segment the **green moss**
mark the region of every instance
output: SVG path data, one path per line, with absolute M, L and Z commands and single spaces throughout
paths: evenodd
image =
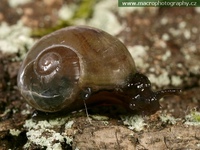
M 82 1 L 81 2 L 79 6 L 77 10 L 76 8 L 76 10 L 73 17 L 74 19 L 81 18 L 86 19 L 92 16 L 94 5 L 95 5 L 97 1 L 95 0 L 90 1 L 92 0 L 84 0 Z
M 190 114 L 188 114 L 185 118 L 186 122 L 184 123 L 187 125 L 198 125 L 199 127 L 200 123 L 200 112 L 196 111 L 197 110 L 192 110 Z
M 192 117 L 195 122 L 200 122 L 200 112 L 194 111 L 191 112 Z
M 41 37 L 54 31 L 62 28 L 65 27 L 73 25 L 75 25 L 75 22 L 80 19 L 85 19 L 83 20 L 90 18 L 92 16 L 93 12 L 94 5 L 98 2 L 95 0 L 84 0 L 79 2 L 81 3 L 76 5 L 78 6 L 73 8 L 75 9 L 70 11 L 73 11 L 73 15 L 68 19 L 66 20 L 62 20 L 62 19 L 58 21 L 58 22 L 55 26 L 48 28 L 42 28 L 36 29 L 32 31 L 32 36 L 35 37 Z

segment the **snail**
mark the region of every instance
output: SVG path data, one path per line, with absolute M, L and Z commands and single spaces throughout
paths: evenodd
M 86 26 L 71 26 L 56 31 L 50 34 L 45 36 L 38 41 L 27 54 L 21 65 L 18 76 L 18 87 L 22 95 L 28 103 L 36 109 L 43 112 L 57 112 L 65 110 L 71 111 L 83 108 L 85 103 L 87 106 L 102 105 L 117 105 L 124 108 L 129 111 L 134 111 L 152 114 L 156 112 L 160 108 L 159 99 L 167 95 L 179 94 L 182 90 L 178 89 L 167 89 L 155 92 L 151 90 L 151 84 L 147 77 L 141 73 L 137 72 L 133 58 L 123 43 L 111 35 L 99 29 Z

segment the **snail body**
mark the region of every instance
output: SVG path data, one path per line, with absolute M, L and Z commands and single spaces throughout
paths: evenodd
M 147 77 L 137 72 L 134 61 L 127 49 L 118 39 L 103 31 L 95 28 L 83 26 L 73 26 L 71 27 L 61 29 L 41 38 L 28 53 L 21 66 L 18 76 L 18 86 L 22 95 L 30 105 L 38 110 L 46 112 L 55 112 L 65 110 L 70 110 L 70 111 L 82 108 L 85 100 L 87 105 L 99 104 L 100 103 L 121 105 L 127 109 L 133 110 L 153 112 L 157 111 L 160 106 L 158 100 L 162 97 L 166 95 L 179 93 L 181 91 L 175 89 L 156 92 L 152 92 L 150 82 Z

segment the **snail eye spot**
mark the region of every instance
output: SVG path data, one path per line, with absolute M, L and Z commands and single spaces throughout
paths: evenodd
M 84 101 L 85 100 L 86 100 L 91 96 L 92 92 L 91 88 L 87 87 L 89 88 L 87 88 L 83 90 L 82 89 L 81 96 Z

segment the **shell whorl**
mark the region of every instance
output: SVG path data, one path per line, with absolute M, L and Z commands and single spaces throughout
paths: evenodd
M 75 97 L 76 92 L 80 75 L 80 68 L 79 59 L 77 55 L 73 50 L 68 47 L 64 45 L 55 45 L 42 50 L 34 60 L 25 65 L 24 70 L 23 68 L 22 73 L 19 77 L 18 84 L 21 89 L 21 92 L 30 104 L 34 105 L 37 109 L 45 111 L 55 111 L 63 108 L 67 104 L 69 104 L 73 101 L 69 101 Z
M 59 72 L 62 61 L 61 57 L 57 52 L 49 51 L 49 49 L 42 51 L 38 56 L 34 62 L 33 66 L 34 68 L 34 72 L 35 70 L 36 76 L 37 74 L 39 78 L 40 77 L 44 79 L 51 79 L 53 75 L 54 76 L 57 72 Z

